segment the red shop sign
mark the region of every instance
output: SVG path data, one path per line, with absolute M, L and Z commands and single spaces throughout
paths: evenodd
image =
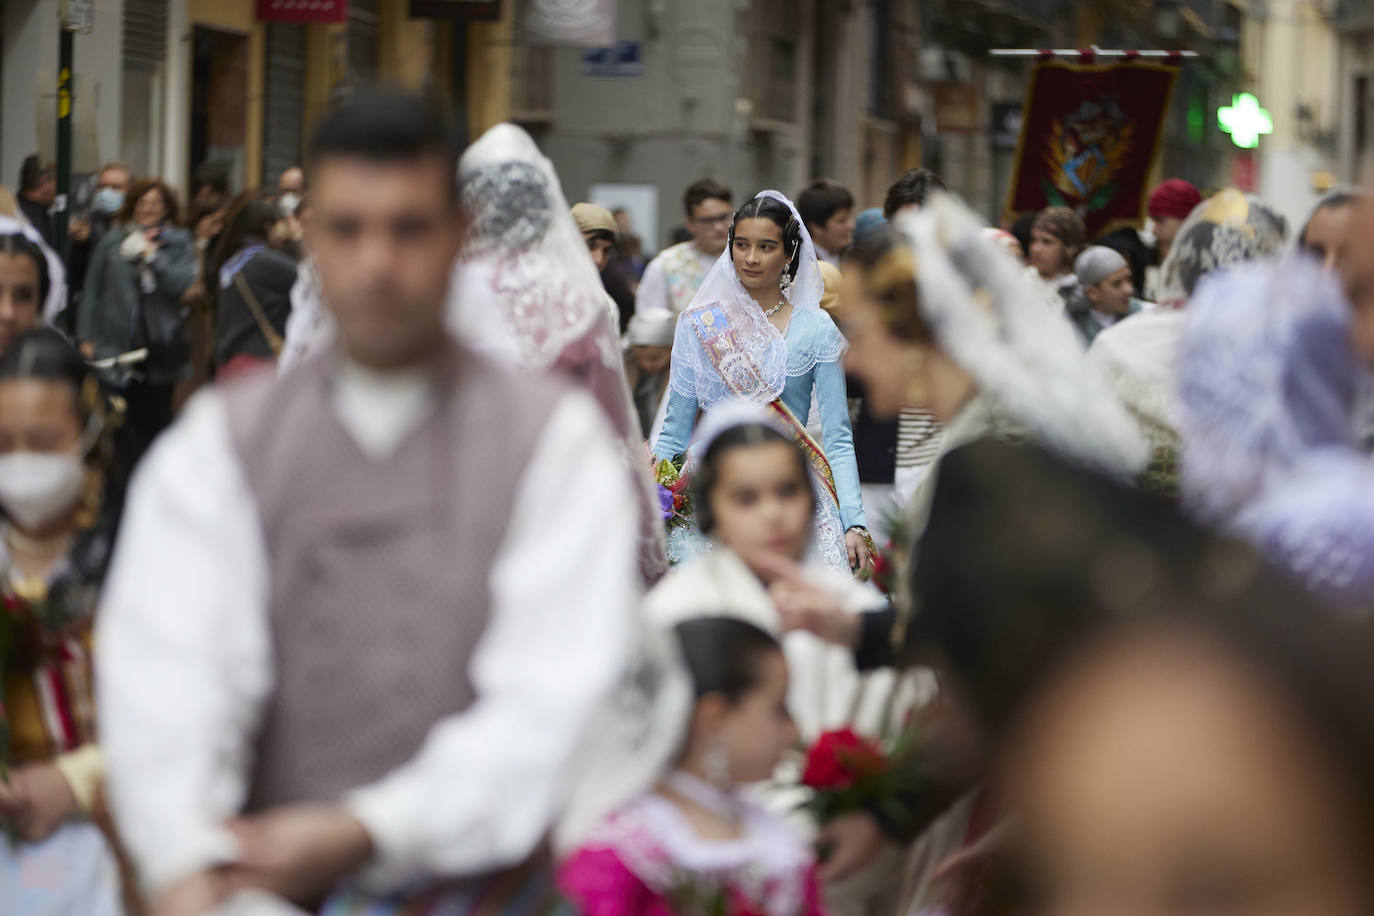
M 348 0 L 257 0 L 256 17 L 259 21 L 301 23 L 347 23 L 349 16 L 349 7 Z

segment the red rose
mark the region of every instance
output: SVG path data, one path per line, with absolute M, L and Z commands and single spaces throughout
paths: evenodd
M 802 778 L 803 785 L 820 790 L 837 790 L 849 788 L 859 779 L 882 771 L 887 761 L 876 744 L 849 729 L 823 733 L 808 753 Z
M 673 506 L 675 510 L 681 511 L 685 504 L 685 499 L 684 495 L 680 493 L 676 493 L 673 497 Z

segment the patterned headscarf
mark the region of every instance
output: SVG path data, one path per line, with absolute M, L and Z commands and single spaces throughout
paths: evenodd
M 1286 219 L 1256 197 L 1230 187 L 1199 204 L 1181 227 L 1161 270 L 1159 303 L 1168 307 L 1181 307 L 1193 293 L 1202 278 L 1219 268 L 1265 257 L 1277 253 L 1285 242 L 1288 231 Z
M 1180 399 L 1182 410 L 1182 487 L 1185 506 L 1203 521 L 1224 526 L 1249 539 L 1316 590 L 1333 599 L 1374 602 L 1374 467 L 1355 448 L 1354 408 L 1358 394 L 1367 381 L 1349 342 L 1349 312 L 1335 279 L 1307 257 L 1294 256 L 1280 263 L 1248 266 L 1204 281 L 1190 306 L 1180 362 Z

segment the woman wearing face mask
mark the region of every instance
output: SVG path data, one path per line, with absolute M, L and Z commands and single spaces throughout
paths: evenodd
M 271 364 L 281 352 L 286 324 L 291 311 L 290 294 L 296 278 L 297 263 L 279 247 L 287 241 L 286 219 L 270 197 L 247 192 L 231 203 L 220 240 L 210 259 L 207 272 L 214 285 L 215 316 L 214 355 L 218 378 L 225 378 L 258 366 Z
M 103 762 L 95 742 L 90 645 L 92 617 L 116 530 L 117 505 L 110 476 L 113 428 L 118 422 L 98 382 L 78 354 L 57 331 L 41 327 L 20 336 L 0 360 L 0 580 L 0 598 L 6 611 L 0 625 L 0 672 L 7 739 L 0 747 L 0 761 L 8 761 L 9 780 L 0 784 L 0 824 L 21 840 L 0 845 L 0 887 L 5 887 L 5 908 L 17 912 L 114 914 L 119 911 L 119 880 L 111 845 L 93 821 L 104 817 L 101 789 Z
M 148 357 L 134 367 L 138 377 L 120 377 L 111 380 L 121 388 L 128 405 L 129 440 L 124 446 L 129 468 L 171 421 L 174 383 L 190 374 L 190 351 L 181 299 L 196 277 L 195 247 L 190 234 L 176 225 L 178 203 L 170 187 L 159 181 L 145 178 L 133 184 L 120 215 L 120 226 L 107 233 L 93 255 L 77 320 L 77 337 L 87 358 L 101 360 L 146 347 Z

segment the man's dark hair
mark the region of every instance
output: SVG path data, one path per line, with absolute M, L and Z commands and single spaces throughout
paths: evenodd
M 884 201 L 883 212 L 885 218 L 891 220 L 898 210 L 908 205 L 924 206 L 929 195 L 934 191 L 946 191 L 947 187 L 937 174 L 926 168 L 918 168 L 907 171 L 892 184 L 887 193 Z
M 21 166 L 19 188 L 20 192 L 36 190 L 53 170 L 49 167 L 44 167 L 37 153 L 25 157 Z
M 697 181 L 688 186 L 683 197 L 685 212 L 688 217 L 692 216 L 694 208 L 707 200 L 713 199 L 722 201 L 728 205 L 732 205 L 732 195 L 730 189 L 721 183 L 709 178 L 705 178 Z
M 822 178 L 814 181 L 799 194 L 796 202 L 797 210 L 807 226 L 824 226 L 837 211 L 854 208 L 853 194 L 833 179 Z
M 448 111 L 433 97 L 395 88 L 367 88 L 352 91 L 333 104 L 315 131 L 309 150 L 310 170 L 318 169 L 322 162 L 331 158 L 360 158 L 379 163 L 403 163 L 434 155 L 443 159 L 449 178 L 451 195 L 456 199 L 458 191 L 457 168 L 460 151 L 455 129 Z
M 193 171 L 190 184 L 190 193 L 193 198 L 204 188 L 208 188 L 218 194 L 228 194 L 230 187 L 230 166 L 225 163 L 212 161 L 203 163 Z

